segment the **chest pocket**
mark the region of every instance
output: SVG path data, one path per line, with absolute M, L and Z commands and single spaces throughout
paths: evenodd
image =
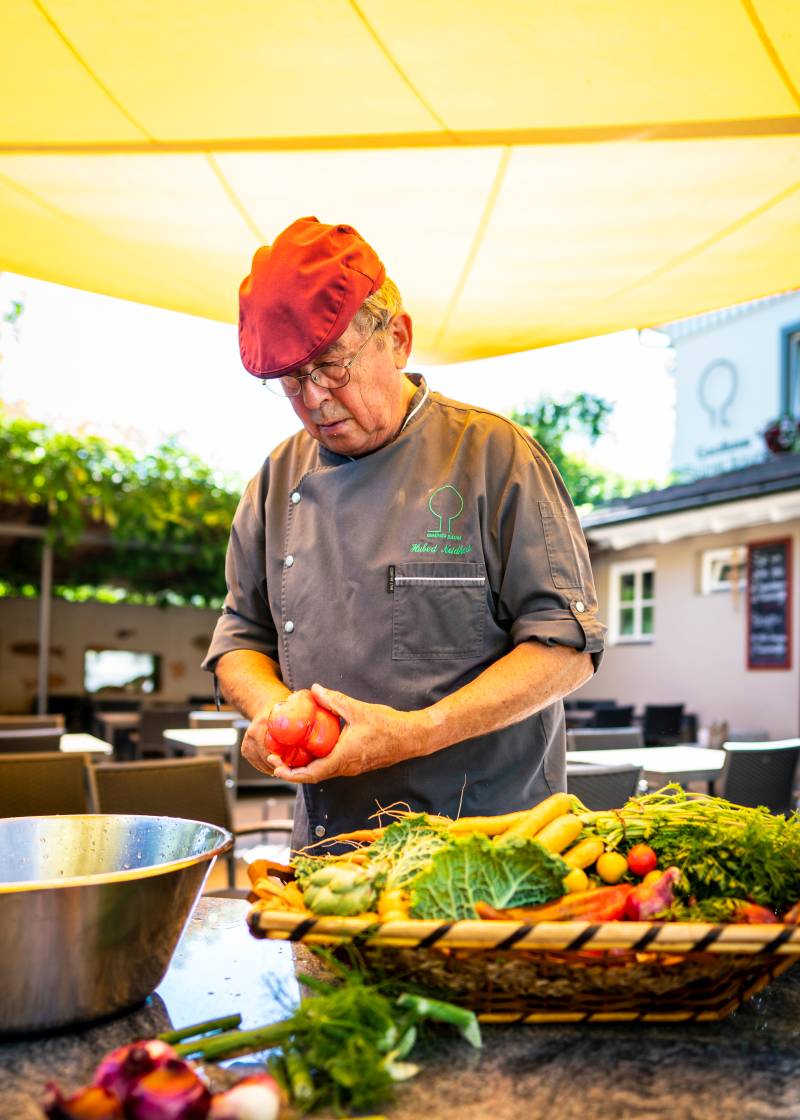
M 482 649 L 486 609 L 486 576 L 477 564 L 451 562 L 429 563 L 394 564 L 389 571 L 389 589 L 393 595 L 393 627 L 392 660 L 471 657 Z

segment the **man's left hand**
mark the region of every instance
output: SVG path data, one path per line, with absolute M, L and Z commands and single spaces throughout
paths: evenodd
M 270 755 L 268 761 L 274 768 L 274 777 L 297 783 L 316 783 L 333 778 L 354 776 L 373 770 L 384 768 L 410 757 L 421 755 L 422 725 L 419 712 L 403 712 L 384 705 L 364 703 L 339 692 L 314 684 L 311 690 L 318 702 L 344 720 L 344 727 L 331 753 L 323 758 L 316 759 L 307 766 L 294 769 L 287 767 L 277 755 Z

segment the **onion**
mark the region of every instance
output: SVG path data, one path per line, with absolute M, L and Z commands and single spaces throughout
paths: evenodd
M 229 1090 L 215 1095 L 212 1099 L 207 1120 L 277 1120 L 280 1107 L 280 1091 L 276 1082 L 271 1076 L 264 1074 L 246 1076 Z
M 208 1111 L 210 1096 L 208 1089 L 189 1065 L 182 1060 L 169 1058 L 166 1062 L 140 1078 L 125 1097 L 125 1120 L 204 1120 Z
M 123 1100 L 141 1077 L 162 1065 L 169 1059 L 175 1059 L 177 1055 L 171 1046 L 157 1039 L 152 1039 L 125 1045 L 110 1052 L 97 1067 L 92 1084 L 104 1088 Z
M 124 1114 L 121 1102 L 115 1095 L 102 1087 L 94 1086 L 85 1087 L 66 1099 L 56 1084 L 49 1083 L 42 1104 L 42 1109 L 48 1120 L 122 1120 Z

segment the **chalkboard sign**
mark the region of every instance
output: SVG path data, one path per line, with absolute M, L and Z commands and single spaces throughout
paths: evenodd
M 791 669 L 791 538 L 752 543 L 748 547 L 747 639 L 748 669 Z

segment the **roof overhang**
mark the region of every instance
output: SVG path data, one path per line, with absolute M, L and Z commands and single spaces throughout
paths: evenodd
M 617 523 L 584 528 L 585 536 L 595 550 L 611 550 L 618 551 L 642 545 L 665 544 L 685 538 L 717 534 L 758 525 L 776 525 L 800 517 L 800 488 L 793 490 L 742 500 L 732 501 L 664 514 L 641 517 Z

